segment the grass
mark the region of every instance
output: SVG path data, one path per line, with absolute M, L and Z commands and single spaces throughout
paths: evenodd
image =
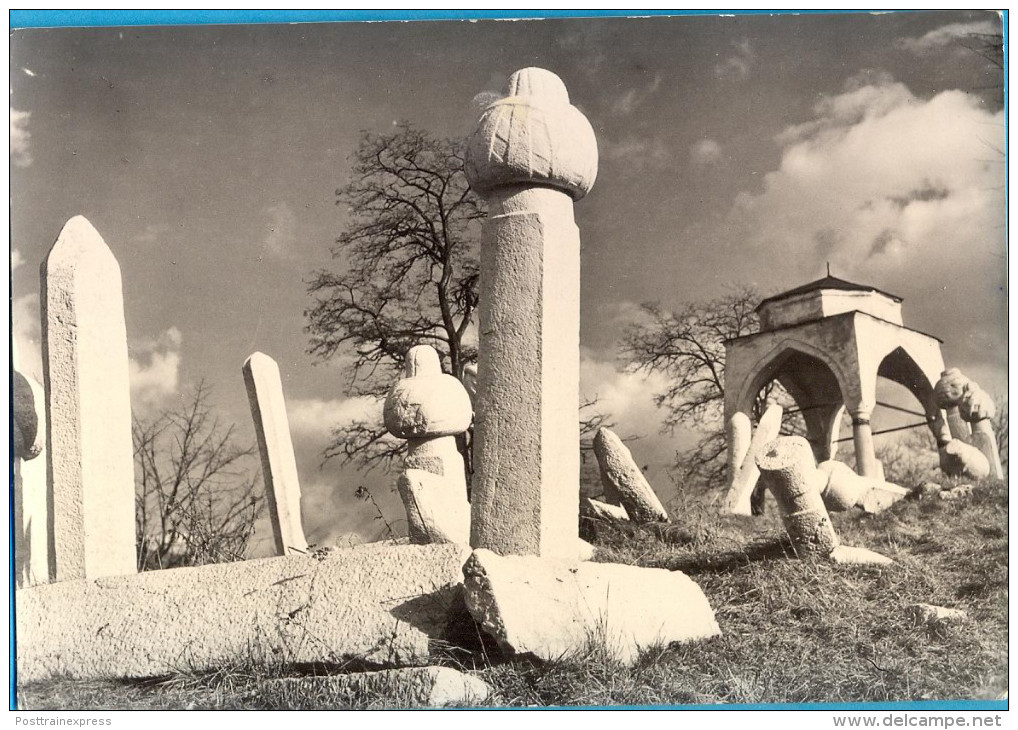
M 632 667 L 618 664 L 595 642 L 572 658 L 545 664 L 525 660 L 495 661 L 489 655 L 473 654 L 471 666 L 495 691 L 488 704 L 513 706 L 708 703 L 875 701 L 1000 698 L 1007 690 L 1007 485 L 985 481 L 968 497 L 951 501 L 932 498 L 906 500 L 873 517 L 856 510 L 831 516 L 844 543 L 873 549 L 896 560 L 894 567 L 850 567 L 790 558 L 773 504 L 761 518 L 722 517 L 706 499 L 691 499 L 676 506 L 674 525 L 641 527 L 608 521 L 588 526 L 587 534 L 599 547 L 597 560 L 685 571 L 701 586 L 715 610 L 724 635 L 708 642 L 650 650 Z M 299 682 L 282 690 L 270 680 L 286 671 L 253 666 L 144 682 L 93 682 L 57 680 L 21 687 L 20 706 L 33 709 L 198 708 L 367 708 L 412 706 L 412 699 L 387 692 L 355 693 L 324 690 L 314 682 Z M 970 618 L 962 623 L 921 624 L 908 608 L 918 602 L 963 609 Z

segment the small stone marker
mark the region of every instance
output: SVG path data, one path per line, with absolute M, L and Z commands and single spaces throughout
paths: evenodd
M 41 274 L 43 368 L 46 388 L 47 458 L 51 492 L 54 578 L 58 581 L 135 573 L 137 569 L 135 515 L 135 493 L 128 357 L 120 269 L 112 253 L 100 235 L 83 216 L 76 216 L 67 222 L 43 263 Z
M 287 555 L 292 551 L 307 552 L 308 544 L 302 527 L 300 486 L 278 365 L 272 358 L 260 352 L 255 352 L 245 362 L 242 369 L 257 437 L 275 547 L 277 555 Z
M 533 655 L 548 662 L 582 654 L 594 642 L 603 642 L 606 649 L 621 661 L 632 665 L 642 650 L 715 637 L 721 632 L 709 603 L 699 586 L 682 572 L 605 563 L 583 563 L 526 556 L 499 556 L 489 550 L 475 550 L 463 567 L 465 600 L 470 614 L 505 652 Z
M 938 449 L 941 472 L 948 476 L 962 476 L 972 479 L 981 479 L 990 475 L 990 463 L 982 452 L 978 448 L 956 438 Z
M 481 679 L 448 667 L 433 666 L 406 668 L 325 676 L 311 676 L 273 679 L 263 683 L 255 691 L 262 699 L 266 695 L 283 700 L 292 692 L 303 698 L 320 696 L 330 709 L 336 709 L 336 701 L 344 696 L 365 697 L 391 697 L 399 704 L 385 705 L 385 709 L 421 707 L 443 707 L 472 706 L 485 701 L 491 695 L 491 688 Z
M 993 399 L 975 383 L 970 383 L 966 389 L 959 406 L 959 412 L 962 418 L 971 425 L 973 444 L 981 450 L 989 464 L 990 475 L 997 479 L 1003 479 L 1004 475 L 992 422 L 996 409 Z
M 529 67 L 510 76 L 506 96 L 485 107 L 467 144 L 465 171 L 472 189 L 487 199 L 488 217 L 482 234 L 479 309 L 480 338 L 475 418 L 475 472 L 472 488 L 472 545 L 502 554 L 577 557 L 579 477 L 579 359 L 580 243 L 572 206 L 592 188 L 597 168 L 597 145 L 590 123 L 570 102 L 565 85 L 553 72 Z
M 47 490 L 45 448 L 46 429 L 45 424 L 45 398 L 42 386 L 32 378 L 19 372 L 16 345 L 12 340 L 13 388 L 14 454 L 14 566 L 15 584 L 19 588 L 49 581 L 52 565 L 48 527 Z
M 784 526 L 797 553 L 802 557 L 818 557 L 827 558 L 840 543 L 831 523 L 821 496 L 826 480 L 826 475 L 816 468 L 814 457 L 808 442 L 803 437 L 781 437 L 770 442 L 756 457 L 761 480 L 774 496 L 779 506 Z
M 659 521 L 666 523 L 669 519 L 668 514 L 632 456 L 630 451 L 616 434 L 609 429 L 603 427 L 598 429 L 593 441 L 593 447 L 599 466 L 602 483 L 610 501 L 614 501 L 616 497 L 630 518 L 635 522 L 642 523 Z
M 880 479 L 866 477 L 856 474 L 846 463 L 830 460 L 818 464 L 817 468 L 827 475 L 827 484 L 820 494 L 828 511 L 843 511 L 857 505 L 868 513 L 878 513 L 907 496 L 908 490 Z
M 751 439 L 742 463 L 734 474 L 727 499 L 727 508 L 730 513 L 748 516 L 752 514 L 751 499 L 760 475 L 756 457 L 766 445 L 779 436 L 783 412 L 783 408 L 776 403 L 771 403 L 766 409 Z
M 930 604 L 918 603 L 910 606 L 910 610 L 916 622 L 923 624 L 933 624 L 959 622 L 967 620 L 967 613 L 962 610 L 949 608 Z

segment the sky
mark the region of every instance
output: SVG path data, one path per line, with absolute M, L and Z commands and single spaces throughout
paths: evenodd
M 335 424 L 371 411 L 373 404 L 348 397 L 343 362 L 317 362 L 306 353 L 307 280 L 316 269 L 335 267 L 329 251 L 348 214 L 334 203 L 362 131 L 385 132 L 403 119 L 443 137 L 465 137 L 474 123 L 471 101 L 479 92 L 499 92 L 513 70 L 537 65 L 557 73 L 596 132 L 600 159 L 596 185 L 574 208 L 582 240 L 581 390 L 612 414 L 620 432 L 642 436 L 631 447 L 655 487 L 669 496 L 668 467 L 691 433 L 659 434 L 661 415 L 651 400 L 663 381 L 619 371 L 618 338 L 646 300 L 672 307 L 716 297 L 730 287 L 749 284 L 770 295 L 823 276 L 828 261 L 834 275 L 900 295 L 906 325 L 942 338 L 946 364 L 958 367 L 992 393 L 1007 393 L 1003 77 L 962 43 L 970 33 L 1000 32 L 998 15 L 979 11 L 712 17 L 458 21 L 13 30 L 10 39 L 12 324 L 24 369 L 40 378 L 38 270 L 65 221 L 78 213 L 88 218 L 109 244 L 122 269 L 131 369 L 132 405 L 141 416 L 175 404 L 202 378 L 211 387 L 216 411 L 252 443 L 253 430 L 240 368 L 249 354 L 261 350 L 279 362 L 302 485 L 305 530 L 318 545 L 373 539 L 381 528 L 372 506 L 353 497 L 357 486 L 368 485 L 388 519 L 402 516 L 391 475 L 355 472 L 320 457 Z M 268 549 L 268 525 L 261 521 L 253 551 Z

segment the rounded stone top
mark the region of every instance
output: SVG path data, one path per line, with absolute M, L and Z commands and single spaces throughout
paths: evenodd
M 458 379 L 450 375 L 442 373 L 438 353 L 430 346 L 422 345 L 412 348 L 407 354 L 404 370 L 405 376 L 394 385 L 383 406 L 383 420 L 388 431 L 398 438 L 416 438 L 454 435 L 465 432 L 469 428 L 472 418 L 472 407 L 469 395 Z
M 974 422 L 993 418 L 995 414 L 995 404 L 988 393 L 974 383 L 969 383 L 959 404 L 960 414 L 965 421 Z
M 589 122 L 580 111 L 570 104 L 565 84 L 554 73 L 540 68 L 527 68 L 516 72 L 509 78 L 505 96 L 492 102 L 483 111 L 467 144 L 465 172 L 472 188 L 481 195 L 486 195 L 496 187 L 519 184 L 544 185 L 562 190 L 577 201 L 590 191 L 596 178 L 598 158 L 596 138 Z
M 957 368 L 951 368 L 942 372 L 941 378 L 934 387 L 934 394 L 937 406 L 941 408 L 948 408 L 959 405 L 964 395 L 965 390 L 971 381 Z

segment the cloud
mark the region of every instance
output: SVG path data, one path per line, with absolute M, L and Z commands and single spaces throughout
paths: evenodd
M 633 113 L 657 92 L 661 85 L 663 78 L 662 73 L 657 73 L 649 83 L 642 88 L 636 87 L 631 87 L 611 104 L 611 112 L 616 115 L 627 116 Z
M 26 111 L 20 111 L 10 106 L 10 160 L 15 167 L 26 168 L 32 164 L 32 158 L 30 150 L 30 133 L 27 129 L 31 113 Z
M 967 40 L 973 35 L 1000 35 L 1002 26 L 997 22 L 986 20 L 964 23 L 952 23 L 933 30 L 920 37 L 904 38 L 898 40 L 898 46 L 917 54 L 922 54 L 935 49 L 954 44 L 960 40 Z
M 976 347 L 971 330 L 983 331 L 1001 321 L 1004 279 L 1003 111 L 992 113 L 980 107 L 977 99 L 959 90 L 944 91 L 929 99 L 916 98 L 905 86 L 880 73 L 863 84 L 856 78 L 843 93 L 818 101 L 811 120 L 784 130 L 776 139 L 782 147 L 779 168 L 765 175 L 761 191 L 739 193 L 719 235 L 727 239 L 729 256 L 737 255 L 743 266 L 760 268 L 780 252 L 784 275 L 803 281 L 813 278 L 826 260 L 832 261 L 836 275 L 884 287 L 906 297 L 906 319 L 915 323 L 917 313 L 935 333 L 954 338 L 960 347 Z
M 268 208 L 267 212 L 269 219 L 269 231 L 264 243 L 264 250 L 271 256 L 282 259 L 292 257 L 294 253 L 293 248 L 296 242 L 296 232 L 297 222 L 296 215 L 286 202 L 281 202 Z
M 744 80 L 750 75 L 756 55 L 748 38 L 734 43 L 736 52 L 715 65 L 714 70 L 715 74 L 718 78 Z
M 721 160 L 721 147 L 717 141 L 710 139 L 704 139 L 693 145 L 690 150 L 690 154 L 691 162 L 695 165 L 702 166 L 711 165 Z
M 170 327 L 156 338 L 137 340 L 129 343 L 130 360 L 129 365 L 129 373 L 132 407 L 143 410 L 159 407 L 167 397 L 178 392 L 181 357 L 180 349 L 183 336 L 178 328 Z
M 672 158 L 672 151 L 664 141 L 658 138 L 647 138 L 627 137 L 618 141 L 605 138 L 599 142 L 599 156 L 606 161 L 620 162 L 633 171 L 639 171 L 651 168 L 660 168 L 666 166 Z
M 287 415 L 292 436 L 322 440 L 327 439 L 336 426 L 353 424 L 358 421 L 380 421 L 382 401 L 369 395 L 356 397 L 327 400 L 314 398 L 310 399 L 295 399 L 287 401 Z

